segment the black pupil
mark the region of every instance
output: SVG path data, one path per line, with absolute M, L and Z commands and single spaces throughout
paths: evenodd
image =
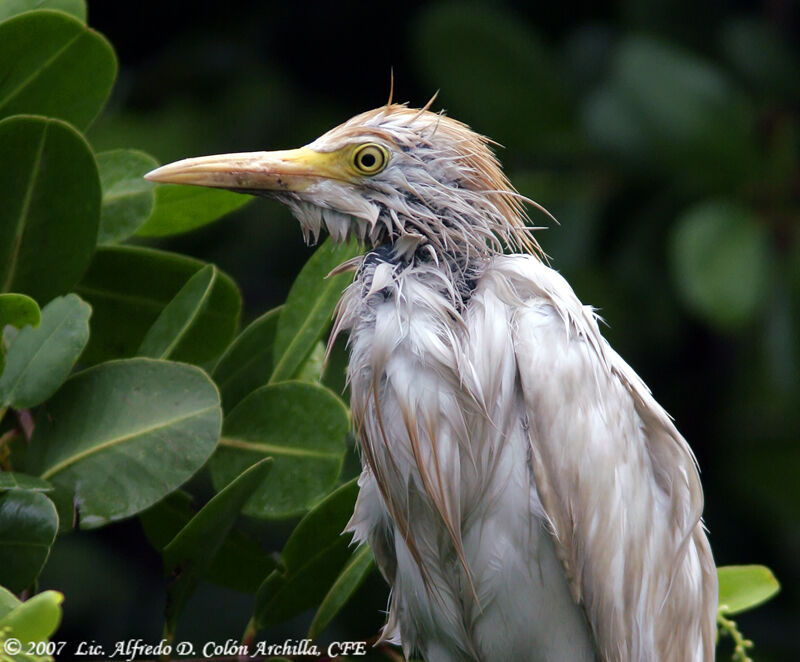
M 376 163 L 377 159 L 374 153 L 368 152 L 361 155 L 361 165 L 368 169 L 373 167 Z

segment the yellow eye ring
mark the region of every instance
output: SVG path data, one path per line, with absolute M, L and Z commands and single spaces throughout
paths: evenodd
M 360 146 L 353 152 L 353 167 L 361 174 L 371 176 L 380 172 L 387 166 L 390 154 L 386 148 L 378 144 L 373 143 L 369 143 Z

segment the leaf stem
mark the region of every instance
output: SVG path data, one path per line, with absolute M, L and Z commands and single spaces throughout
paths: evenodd
M 20 409 L 16 411 L 19 426 L 27 442 L 30 442 L 34 429 L 34 420 L 29 409 Z
M 171 647 L 174 640 L 174 631 L 170 628 L 169 621 L 165 620 L 164 626 L 162 634 L 162 639 Z M 169 662 L 170 658 L 170 653 L 163 653 L 159 658 L 160 662 Z M 171 650 L 168 647 L 167 650 Z
M 242 636 L 242 644 L 247 647 L 248 652 L 251 648 L 254 640 L 258 632 L 259 628 L 254 615 L 249 621 L 244 632 Z
M 734 620 L 725 618 L 720 608 L 717 614 L 717 623 L 721 634 L 731 636 L 734 644 L 734 652 L 732 658 L 733 662 L 754 662 L 747 654 L 747 650 L 755 646 L 751 640 L 745 639 Z
M 18 429 L 12 428 L 0 436 L 0 469 L 7 471 L 11 471 L 10 454 L 10 450 L 8 447 L 9 442 L 19 435 Z

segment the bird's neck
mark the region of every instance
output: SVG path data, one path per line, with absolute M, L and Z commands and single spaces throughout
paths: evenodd
M 431 288 L 442 289 L 444 282 L 452 284 L 452 293 L 449 293 L 453 303 L 458 310 L 462 310 L 468 301 L 489 260 L 489 256 L 459 251 L 448 251 L 434 248 L 428 244 L 423 244 L 410 251 L 398 242 L 387 242 L 377 246 L 365 255 L 362 271 L 371 272 L 380 264 L 390 264 L 397 274 L 410 270 L 418 274 L 419 278 L 430 283 Z

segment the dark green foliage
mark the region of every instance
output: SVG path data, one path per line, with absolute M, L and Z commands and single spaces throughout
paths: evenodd
M 255 461 L 265 457 L 273 457 L 274 463 L 269 480 L 253 493 L 244 510 L 250 516 L 265 518 L 283 518 L 299 515 L 330 491 L 340 473 L 346 448 L 345 441 L 349 422 L 347 409 L 338 397 L 322 385 L 295 381 L 289 381 L 266 385 L 254 391 L 227 413 L 219 447 L 209 466 L 214 485 L 220 489 Z
M 247 593 L 254 593 L 262 581 L 274 568 L 276 564 L 255 539 L 238 528 L 233 528 L 225 539 L 206 571 L 205 578 L 209 581 Z M 140 519 L 149 542 L 160 551 L 185 527 L 195 514 L 192 504 L 193 498 L 189 493 L 180 490 L 173 493 L 140 515 Z
M 225 410 L 230 411 L 247 395 L 260 386 L 269 382 L 273 372 L 273 348 L 277 324 L 283 307 L 269 311 L 252 322 L 231 344 L 215 368 L 213 376 L 220 389 Z
M 258 488 L 271 468 L 272 459 L 264 459 L 243 472 L 208 502 L 175 536 L 162 550 L 165 574 L 171 576 L 168 589 L 165 630 L 170 636 L 174 633 L 178 618 L 188 599 L 211 566 L 212 562 L 224 543 L 239 513 L 252 492 Z
M 0 291 L 16 291 L 30 295 L 41 304 L 47 303 L 52 297 L 70 290 L 89 264 L 96 240 L 100 208 L 100 184 L 96 165 L 89 145 L 75 129 L 60 120 L 26 116 L 13 116 L 0 122 L 0 163 L 4 173 L 0 178 L 0 197 L 3 201 L 0 211 Z
M 92 336 L 81 361 L 89 363 L 135 355 L 153 324 L 191 278 L 206 265 L 201 261 L 178 254 L 132 246 L 98 247 L 85 275 L 74 290 L 93 306 Z M 223 351 L 235 334 L 239 321 L 241 297 L 235 283 L 226 274 L 218 273 L 207 301 L 194 322 L 171 353 L 172 359 L 200 364 L 213 360 Z
M 11 18 L 0 23 L 0 62 L 14 63 L 13 68 L 7 68 L 0 84 L 0 117 L 24 114 L 42 115 L 64 120 L 84 131 L 104 105 L 116 75 L 117 65 L 113 50 L 104 37 L 89 28 L 79 20 L 61 11 L 32 11 Z
M 281 554 L 281 566 L 272 572 L 258 589 L 253 620 L 260 629 L 287 620 L 320 602 L 325 596 L 341 571 L 345 569 L 351 554 L 348 537 L 341 534 L 352 512 L 357 492 L 357 486 L 354 479 L 337 489 L 303 518 L 287 541 Z
M 58 530 L 58 517 L 55 507 L 48 497 L 39 491 L 18 489 L 4 492 L 0 498 L 0 583 L 18 593 L 31 584 L 38 576 L 48 556 Z
M 272 518 L 300 515 L 334 489 L 343 463 L 349 420 L 344 402 L 320 384 L 319 344 L 347 278 L 321 279 L 357 248 L 323 246 L 303 273 L 280 318 L 264 333 L 257 323 L 232 344 L 239 325 L 241 297 L 235 283 L 212 265 L 175 253 L 119 244 L 137 232 L 144 237 L 182 232 L 215 220 L 249 199 L 219 191 L 156 189 L 141 176 L 157 165 L 155 159 L 137 150 L 115 149 L 96 154 L 77 128 L 85 128 L 106 101 L 116 67 L 113 53 L 104 38 L 60 11 L 29 11 L 31 3 L 13 2 L 1 6 L 0 64 L 15 61 L 16 68 L 0 82 L 0 195 L 0 320 L 3 330 L 0 390 L 0 581 L 16 593 L 33 588 L 60 530 L 96 528 L 144 512 L 143 521 L 169 576 L 165 632 L 171 637 L 184 606 L 204 578 L 253 593 L 275 564 L 255 539 L 235 526 L 241 512 Z M 13 635 L 22 640 L 27 630 L 46 640 L 60 618 L 59 596 L 45 592 L 29 603 L 20 603 L 4 590 L 1 639 Z M 218 371 L 228 402 L 224 442 L 210 467 L 220 491 L 195 515 L 189 498 L 176 490 L 198 472 L 219 446 L 223 417 L 220 389 L 201 367 L 211 368 L 224 352 Z M 340 512 L 331 539 L 348 557 Z M 82 3 L 54 2 L 49 5 L 81 15 Z

